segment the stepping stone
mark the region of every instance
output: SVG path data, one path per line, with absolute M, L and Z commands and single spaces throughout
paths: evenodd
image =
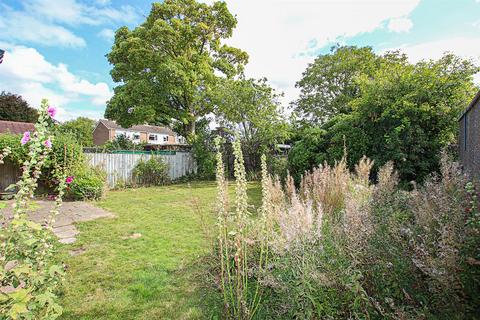
M 100 218 L 112 218 L 116 216 L 112 213 L 97 207 L 87 202 L 64 202 L 62 207 L 59 208 L 59 213 L 55 218 L 55 222 L 53 225 L 53 233 L 59 238 L 59 242 L 66 244 L 74 243 L 79 232 L 73 224 L 77 222 L 88 221 L 94 220 Z M 34 205 L 28 212 L 29 219 L 43 225 L 50 220 L 50 212 L 55 206 L 54 202 L 50 201 L 36 200 Z M 12 209 L 13 201 L 6 201 L 6 208 L 0 211 L 0 226 L 8 222 L 13 217 Z M 135 234 L 128 237 L 134 239 L 141 236 Z
M 72 225 L 66 225 L 68 226 L 57 227 L 59 228 L 54 228 L 53 231 L 56 236 L 61 239 L 74 237 L 79 234 L 79 231 Z
M 137 239 L 143 236 L 141 235 L 143 234 L 138 233 L 135 233 L 131 234 L 132 235 L 122 237 L 123 240 L 132 239 Z
M 85 251 L 86 253 L 86 249 L 82 247 L 76 249 L 74 249 L 69 252 L 71 256 L 76 256 L 84 253 Z
M 59 242 L 63 244 L 71 244 L 75 242 L 76 240 L 76 238 L 74 237 L 70 237 L 72 238 L 67 238 L 59 239 Z

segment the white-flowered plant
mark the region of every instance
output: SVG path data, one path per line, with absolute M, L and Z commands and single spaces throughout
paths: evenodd
M 62 279 L 63 267 L 52 262 L 56 240 L 51 231 L 59 208 L 62 204 L 62 198 L 66 185 L 72 182 L 73 177 L 67 177 L 65 167 L 55 166 L 53 176 L 57 181 L 57 194 L 54 208 L 51 212 L 50 216 L 45 218 L 43 225 L 34 222 L 29 219 L 29 203 L 34 196 L 42 170 L 52 153 L 53 137 L 50 130 L 54 124 L 53 118 L 56 113 L 56 109 L 48 104 L 47 100 L 43 100 L 39 112 L 39 116 L 34 132 L 25 132 L 19 143 L 28 147 L 28 155 L 22 166 L 22 177 L 15 185 L 8 187 L 16 191 L 13 207 L 13 217 L 0 228 L 0 270 L 1 274 L 0 283 L 0 319 L 56 319 L 62 312 L 62 308 L 57 302 L 56 291 Z M 0 164 L 10 153 L 10 149 L 4 149 L 0 156 Z
M 248 208 L 247 185 L 243 155 L 239 137 L 233 143 L 235 187 L 235 212 L 229 210 L 227 185 L 220 146 L 221 142 L 220 138 L 216 138 L 217 153 L 216 157 L 217 165 L 216 171 L 217 191 L 217 210 L 219 231 L 218 236 L 218 254 L 220 265 L 220 277 L 225 309 L 228 317 L 234 319 L 253 319 L 259 307 L 263 291 L 260 279 L 268 260 L 268 249 L 266 245 L 268 240 L 265 236 L 266 221 L 263 208 L 260 212 L 260 218 L 256 230 Z M 263 180 L 267 180 L 266 161 L 262 156 Z M 254 261 L 249 261 L 248 258 L 253 253 L 255 257 Z

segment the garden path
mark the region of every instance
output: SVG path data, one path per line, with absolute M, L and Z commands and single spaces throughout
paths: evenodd
M 78 229 L 75 227 L 74 223 L 93 220 L 106 217 L 114 217 L 114 214 L 103 209 L 97 207 L 87 202 L 64 202 L 60 209 L 53 226 L 53 233 L 59 238 L 59 242 L 66 244 L 72 243 L 76 241 L 76 237 L 79 233 Z M 32 210 L 28 214 L 31 220 L 41 224 L 45 223 L 50 215 L 50 212 L 53 208 L 56 202 L 39 200 L 32 202 L 31 208 Z M 12 216 L 12 209 L 13 201 L 7 201 L 6 208 L 2 212 L 5 218 L 10 219 Z

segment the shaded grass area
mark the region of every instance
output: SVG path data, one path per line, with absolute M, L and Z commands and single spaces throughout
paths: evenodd
M 215 222 L 214 208 L 216 192 L 216 185 L 212 182 L 200 182 L 189 185 L 184 184 L 153 188 L 143 188 L 110 192 L 105 199 L 96 204 L 101 207 L 114 213 L 116 218 L 98 220 L 81 224 L 77 226 L 81 232 L 75 245 L 61 247 L 61 255 L 68 267 L 68 271 L 61 303 L 65 309 L 62 319 L 195 319 L 216 318 L 219 313 L 214 298 L 204 296 L 209 293 L 200 287 L 200 280 L 203 257 L 208 254 L 210 247 L 209 242 L 205 236 L 200 217 L 193 208 L 198 207 L 204 213 L 203 224 L 213 226 Z M 261 200 L 261 192 L 258 184 L 249 184 L 248 194 L 252 205 L 258 206 Z M 82 253 L 71 257 L 69 252 L 76 249 Z M 229 192 L 233 195 L 234 189 L 231 185 Z

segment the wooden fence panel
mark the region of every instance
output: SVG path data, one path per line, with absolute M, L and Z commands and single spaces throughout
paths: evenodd
M 21 173 L 18 167 L 8 162 L 7 162 L 3 164 L 0 164 L 0 192 L 3 192 L 6 188 L 12 184 L 15 184 L 18 180 Z
M 100 167 L 106 171 L 107 175 L 108 186 L 112 188 L 114 187 L 119 183 L 132 183 L 132 172 L 137 163 L 141 161 L 141 160 L 146 161 L 153 157 L 161 157 L 168 164 L 169 170 L 169 175 L 171 179 L 177 179 L 190 173 L 196 172 L 195 162 L 193 156 L 190 152 L 176 152 L 175 154 L 169 155 L 132 154 L 121 154 L 99 153 L 85 153 L 91 165 Z

